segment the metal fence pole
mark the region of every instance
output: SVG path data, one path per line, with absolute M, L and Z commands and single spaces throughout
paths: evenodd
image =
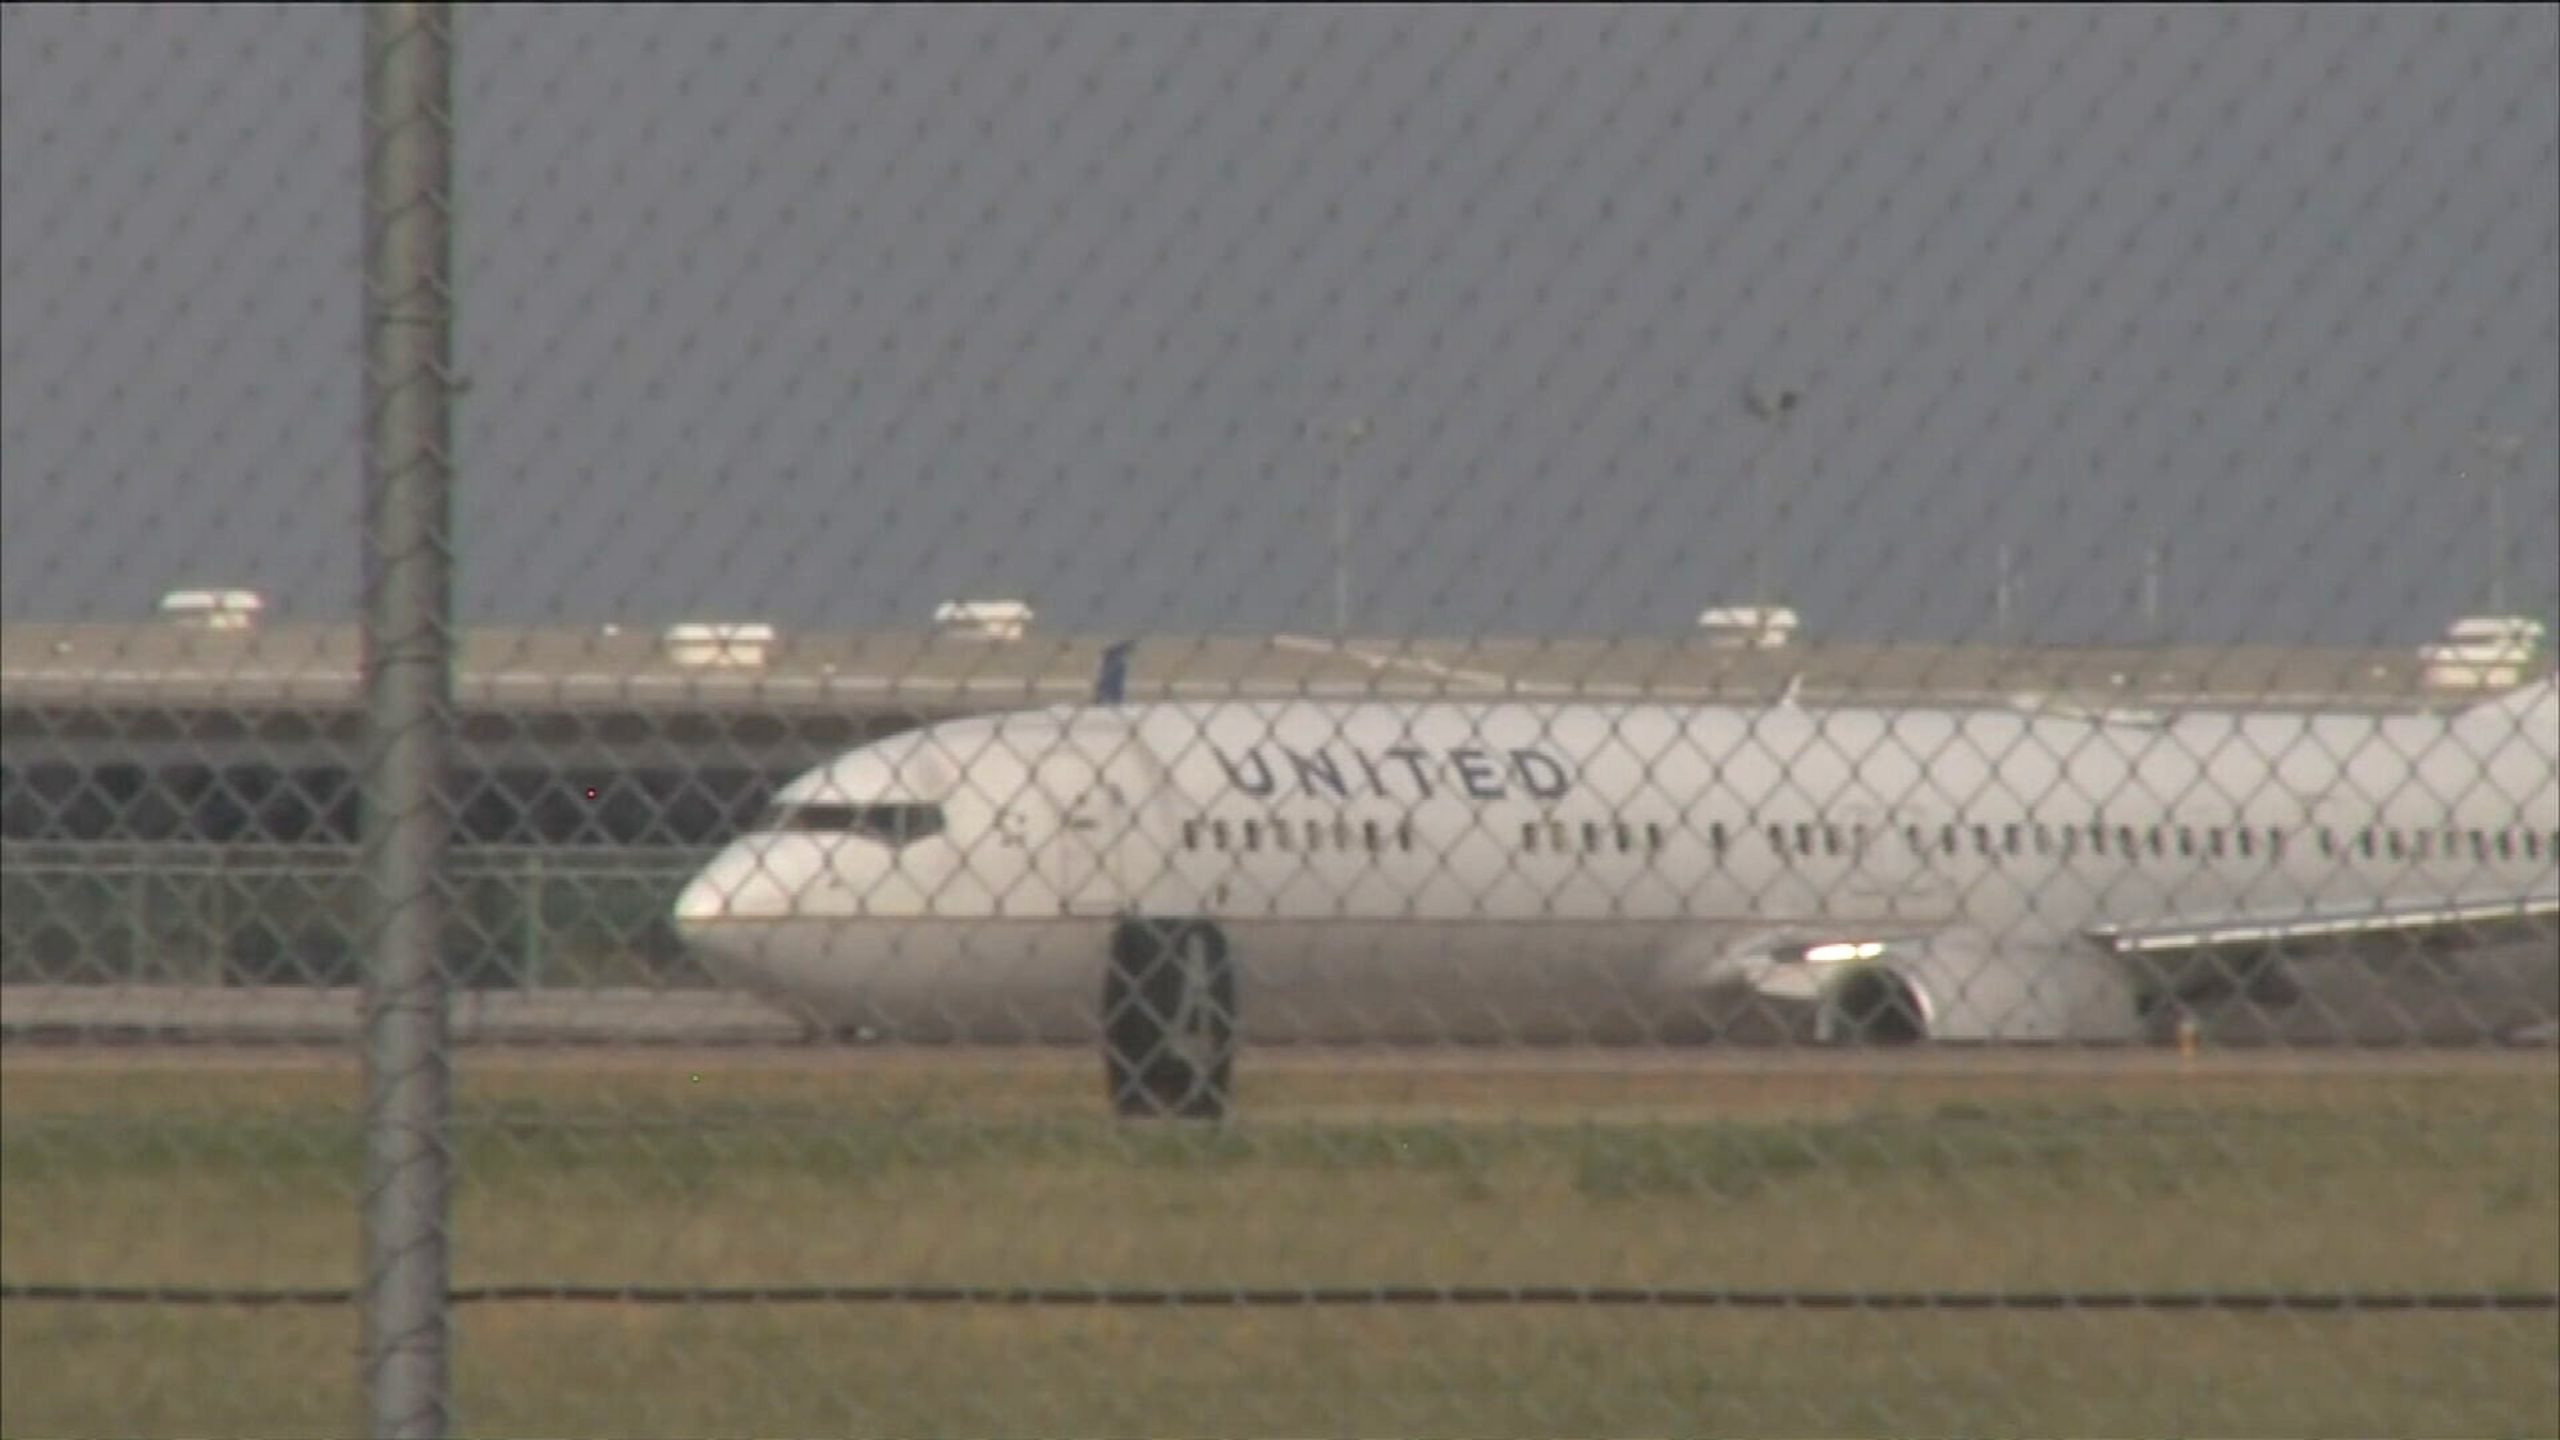
M 444 783 L 450 722 L 451 18 L 446 4 L 369 5 L 365 18 L 365 248 L 367 579 L 366 675 L 371 726 L 364 831 L 374 945 L 367 986 L 367 1161 L 364 1240 L 363 1359 L 370 1436 L 441 1436 L 450 1422 L 448 1349 L 449 1193 L 447 999 L 439 949 L 445 909 L 440 872 L 450 825 Z

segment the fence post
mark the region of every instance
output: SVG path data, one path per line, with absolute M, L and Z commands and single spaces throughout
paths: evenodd
M 450 505 L 452 29 L 446 4 L 373 4 L 364 9 L 366 672 L 370 726 L 363 828 L 372 955 L 366 986 L 367 1099 L 362 1351 L 368 1434 L 380 1437 L 438 1437 L 449 1429 L 449 1108 L 448 999 L 440 945 L 444 928 L 443 855 L 450 829 L 445 779 L 450 726 Z
M 232 938 L 230 898 L 227 893 L 229 877 L 228 855 L 230 847 L 226 845 L 214 848 L 202 882 L 210 886 L 210 981 L 216 988 L 225 983 L 232 972 L 230 967 Z
M 542 988 L 547 928 L 544 912 L 545 867 L 542 852 L 534 849 L 528 859 L 526 881 L 521 897 L 524 918 L 522 963 L 517 982 L 517 988 L 530 991 Z

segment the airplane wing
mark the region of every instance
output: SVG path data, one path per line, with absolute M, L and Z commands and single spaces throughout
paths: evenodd
M 2297 952 L 2394 940 L 2422 953 L 2524 940 L 2547 941 L 2560 921 L 2560 891 L 2515 897 L 2252 915 L 2183 918 L 2178 921 L 2093 927 L 2083 933 L 2088 944 L 1999 945 L 1967 929 L 1869 931 L 1827 926 L 1761 935 L 1721 948 L 1676 952 L 1666 978 L 1700 987 L 1738 983 L 1765 999 L 1813 1003 L 1816 1040 L 1837 1041 L 1857 1036 L 2004 1042 L 2131 1039 L 2140 1034 L 2142 1008 L 2151 997 L 2174 996 L 2190 1006 L 2238 991 L 2260 1001 L 2275 998 L 2271 973 Z
M 2425 949 L 2449 943 L 2478 944 L 2546 935 L 2560 915 L 2560 891 L 2522 896 L 2454 902 L 2443 901 L 2294 912 L 2265 916 L 2189 917 L 2166 923 L 2095 926 L 2083 933 L 2117 957 L 2145 959 L 2286 948 L 2359 941 L 2400 940 Z

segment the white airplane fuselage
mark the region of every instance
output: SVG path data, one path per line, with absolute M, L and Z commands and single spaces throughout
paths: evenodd
M 1073 707 L 945 722 L 853 751 L 787 785 L 769 818 L 706 866 L 677 903 L 677 925 L 717 974 L 832 1025 L 923 1037 L 1088 1038 L 1114 927 L 1130 916 L 1195 918 L 1220 927 L 1236 955 L 1247 1038 L 1308 1040 L 1658 1040 L 1727 1028 L 1738 1011 L 1815 998 L 1829 970 L 1754 961 L 1795 939 L 1855 961 L 1865 937 L 1935 937 L 2057 984 L 2020 1038 L 2126 1039 L 2139 1031 L 2134 987 L 2087 937 L 2105 927 L 2507 899 L 2549 892 L 2560 854 L 2560 718 L 2549 686 L 2460 715 L 2196 714 L 2154 722 L 1994 711 L 1289 702 Z

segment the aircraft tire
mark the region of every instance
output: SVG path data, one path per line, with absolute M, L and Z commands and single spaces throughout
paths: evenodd
M 2253 1004 L 2269 1008 L 2281 1008 L 2299 1004 L 2304 997 L 2301 984 L 2280 961 L 2271 958 L 2251 972 L 2241 988 L 2242 995 Z
M 1113 1114 L 1123 1118 L 1225 1119 L 1231 1104 L 1236 1037 L 1237 987 L 1227 939 L 1216 926 L 1202 921 L 1131 919 L 1115 928 L 1102 997 L 1105 1079 Z
M 1872 967 L 1844 974 L 1824 1002 L 1832 1011 L 1828 1027 L 1833 1044 L 1852 1047 L 1887 1048 L 1917 1045 L 1928 1038 L 1927 1023 L 1917 995 L 1908 980 L 1886 968 Z

